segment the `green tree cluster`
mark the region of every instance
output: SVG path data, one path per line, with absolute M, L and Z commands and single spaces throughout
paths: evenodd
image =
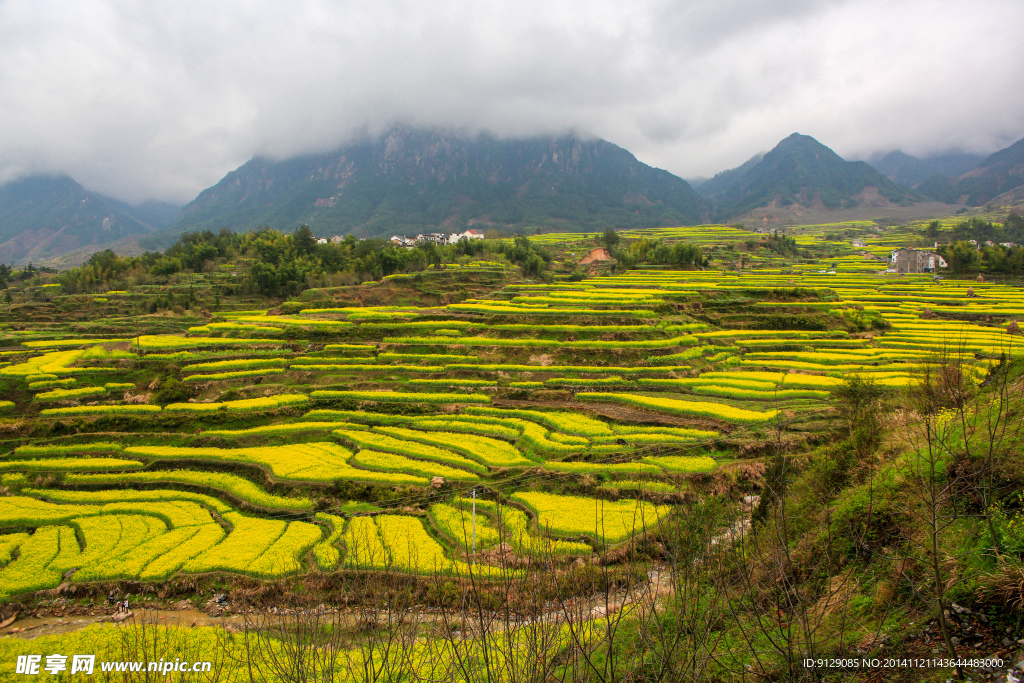
M 783 256 L 795 257 L 799 254 L 795 238 L 787 237 L 784 231 L 774 230 L 768 236 L 762 243 L 768 249 Z
M 642 238 L 630 243 L 623 248 L 615 248 L 611 250 L 611 254 L 618 262 L 620 268 L 625 269 L 632 268 L 640 264 L 650 264 L 669 265 L 682 268 L 703 268 L 710 264 L 700 247 L 683 242 L 678 242 L 670 244 L 660 239 Z
M 123 287 L 132 277 L 136 283 L 152 278 L 165 279 L 180 273 L 206 272 L 226 263 L 235 263 L 246 276 L 239 285 L 242 290 L 256 292 L 266 296 L 292 296 L 309 287 L 311 282 L 341 274 L 351 283 L 375 280 L 397 273 L 418 272 L 435 265 L 453 262 L 463 257 L 505 259 L 521 267 L 525 275 L 539 277 L 547 270 L 552 260 L 551 254 L 522 235 L 512 240 L 463 240 L 457 245 L 441 245 L 425 242 L 410 248 L 396 245 L 384 239 L 358 240 L 350 235 L 339 241 L 319 242 L 309 227 L 304 225 L 290 235 L 267 227 L 246 233 L 235 233 L 228 230 L 185 233 L 163 253 L 150 252 L 134 257 L 121 257 L 109 249 L 95 254 L 84 265 L 64 271 L 58 279 L 68 293 L 90 292 Z

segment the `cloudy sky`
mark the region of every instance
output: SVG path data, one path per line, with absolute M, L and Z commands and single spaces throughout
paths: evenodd
M 515 136 L 575 130 L 609 139 L 648 163 L 687 177 L 709 175 L 740 163 L 794 131 L 812 135 L 850 159 L 898 147 L 916 155 L 956 148 L 988 153 L 1024 136 L 1024 3 L 1016 0 L 637 0 L 381 0 L 214 0 L 0 0 L 0 181 L 35 172 L 66 172 L 90 188 L 133 202 L 153 198 L 184 202 L 254 155 L 286 156 L 336 148 L 359 130 L 377 131 L 399 122 Z

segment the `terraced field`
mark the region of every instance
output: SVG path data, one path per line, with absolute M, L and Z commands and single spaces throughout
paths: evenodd
M 294 300 L 273 311 L 219 312 L 203 324 L 168 332 L 103 338 L 29 330 L 25 341 L 9 330 L 0 375 L 8 400 L 0 404 L 10 426 L 31 419 L 45 428 L 4 438 L 0 474 L 10 496 L 0 497 L 0 598 L 71 583 L 223 573 L 269 578 L 320 570 L 396 568 L 412 574 L 463 573 L 470 558 L 471 492 L 476 490 L 476 537 L 479 550 L 504 542 L 524 558 L 587 556 L 652 532 L 677 509 L 689 480 L 714 476 L 777 428 L 811 441 L 826 429 L 831 391 L 855 374 L 898 392 L 935 358 L 957 356 L 979 382 L 1000 358 L 1023 353 L 1010 321 L 1024 314 L 1024 296 L 1017 287 L 985 282 L 939 282 L 925 276 L 885 276 L 842 249 L 825 272 L 762 256 L 736 271 L 632 270 L 575 281 L 515 282 L 489 296 L 433 306 L 355 306 Z M 636 236 L 685 237 L 705 246 L 750 235 L 734 227 L 653 230 Z M 547 235 L 540 241 L 572 248 L 581 236 Z M 823 243 L 809 231 L 799 243 Z

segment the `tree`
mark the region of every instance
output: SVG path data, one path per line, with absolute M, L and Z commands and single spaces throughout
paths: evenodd
M 536 253 L 531 253 L 524 264 L 523 269 L 525 275 L 537 277 L 540 276 L 543 271 L 545 263 Z
M 191 271 L 196 272 L 202 272 L 205 261 L 216 259 L 219 255 L 219 251 L 214 245 L 204 242 L 194 243 L 187 257 L 186 264 Z
M 946 261 L 951 272 L 955 273 L 973 270 L 977 268 L 979 260 L 978 252 L 974 245 L 964 241 L 957 241 L 952 244 L 940 247 L 939 251 Z
M 844 421 L 848 439 L 858 457 L 862 458 L 875 450 L 880 443 L 881 431 L 880 416 L 882 407 L 883 389 L 871 379 L 855 374 L 848 374 L 843 383 L 833 389 L 832 396 L 837 412 Z
M 844 612 L 854 583 L 852 568 L 843 568 L 831 533 L 803 536 L 810 525 L 793 494 L 797 471 L 784 436 L 787 427 L 783 413 L 779 410 L 773 428 L 774 456 L 768 466 L 760 499 L 752 514 L 749 532 L 737 531 L 739 560 L 734 567 L 740 582 L 737 600 L 725 602 L 742 639 L 762 672 L 773 672 L 769 679 L 794 681 L 821 680 L 817 670 L 804 668 L 800 660 L 819 656 L 826 651 L 841 652 L 846 648 L 846 629 L 832 627 L 833 619 L 845 624 Z M 827 530 L 830 526 L 831 512 L 827 505 L 818 515 L 817 523 Z M 814 583 L 804 580 L 809 576 L 828 578 Z
M 616 231 L 612 228 L 607 228 L 602 235 L 600 239 L 600 243 L 610 250 L 615 247 L 620 243 L 620 237 Z
M 303 224 L 291 235 L 296 252 L 301 255 L 310 255 L 314 254 L 317 248 L 317 243 L 316 239 L 308 225 Z
M 905 511 L 909 520 L 907 539 L 907 556 L 917 555 L 926 571 L 930 592 L 929 601 L 937 620 L 948 657 L 956 660 L 957 654 L 950 631 L 951 625 L 948 616 L 950 589 L 968 578 L 958 567 L 955 532 L 965 519 L 958 491 L 963 483 L 951 457 L 961 437 L 959 420 L 974 391 L 967 372 L 963 349 L 946 350 L 936 361 L 925 365 L 918 381 L 909 392 L 907 404 L 911 410 L 904 413 L 904 430 L 911 447 L 906 468 L 901 474 L 911 484 L 908 488 L 912 495 Z M 963 670 L 955 668 L 957 679 L 964 680 Z
M 764 243 L 767 248 L 783 256 L 797 256 L 798 250 L 795 238 L 787 237 L 784 231 L 774 230 L 768 237 Z

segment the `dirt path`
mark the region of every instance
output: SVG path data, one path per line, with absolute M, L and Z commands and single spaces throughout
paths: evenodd
M 42 636 L 69 633 L 93 624 L 111 622 L 110 616 L 105 614 L 83 616 L 79 614 L 63 617 L 51 616 L 20 618 L 11 625 L 0 630 L 0 637 L 11 636 L 28 639 L 32 639 Z M 143 608 L 135 611 L 137 618 L 145 618 L 147 621 L 161 625 L 184 627 L 199 626 L 218 626 L 227 627 L 231 625 L 241 628 L 244 620 L 241 615 L 233 615 L 225 617 L 211 617 L 205 613 L 195 610 L 148 610 Z M 126 623 L 132 623 L 130 618 Z
M 587 618 L 598 618 L 617 611 L 625 605 L 630 605 L 650 594 L 660 598 L 666 596 L 671 590 L 671 577 L 665 566 L 658 565 L 647 571 L 648 581 L 627 592 L 617 592 L 608 598 L 599 594 L 584 598 L 575 598 L 567 602 L 566 606 L 556 606 L 538 615 L 541 622 L 556 622 L 565 617 L 566 609 L 576 616 Z M 247 622 L 284 621 L 290 619 L 287 614 L 261 616 L 237 614 L 213 617 L 206 613 L 195 609 L 148 609 L 144 606 L 133 609 L 134 616 L 123 623 L 130 625 L 140 623 L 185 628 L 200 626 L 215 626 L 229 630 L 244 630 Z M 91 615 L 47 616 L 22 618 L 0 630 L 0 637 L 15 637 L 25 639 L 33 639 L 43 636 L 70 633 L 93 624 L 113 622 L 108 614 Z M 441 612 L 431 609 L 414 609 L 406 616 L 420 623 L 432 623 L 441 621 Z M 340 613 L 342 622 L 354 625 L 366 618 L 367 610 L 342 610 L 335 612 L 327 609 L 327 613 Z

